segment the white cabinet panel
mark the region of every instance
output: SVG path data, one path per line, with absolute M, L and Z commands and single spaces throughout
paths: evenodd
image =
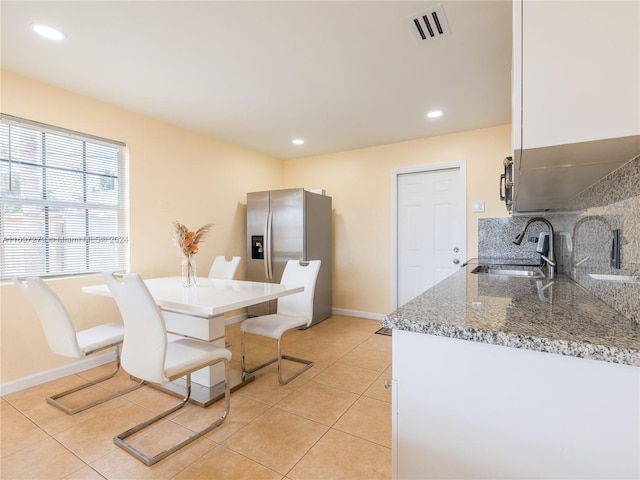
M 633 158 L 640 153 L 640 2 L 603 0 L 587 1 L 557 1 L 515 0 L 513 4 L 513 141 L 515 168 L 515 187 L 514 210 L 521 211 L 562 208 L 574 195 Z M 555 178 L 563 181 L 559 189 L 549 184 Z
M 640 478 L 640 368 L 623 365 L 394 330 L 393 334 L 394 420 L 394 474 L 396 479 L 530 478 L 543 479 Z
M 521 34 L 521 52 L 514 52 L 521 67 L 522 84 L 513 86 L 522 90 L 522 140 L 524 149 L 636 135 L 640 133 L 640 1 L 539 1 L 525 0 L 522 4 L 521 24 L 515 19 L 515 35 Z

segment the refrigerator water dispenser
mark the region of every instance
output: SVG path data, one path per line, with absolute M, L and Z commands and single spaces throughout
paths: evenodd
M 264 260 L 264 235 L 259 235 L 257 236 L 251 236 L 251 258 L 255 259 Z

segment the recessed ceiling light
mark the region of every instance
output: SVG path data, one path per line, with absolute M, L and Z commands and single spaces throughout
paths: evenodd
M 40 24 L 31 24 L 31 28 L 37 33 L 42 36 L 48 39 L 55 40 L 61 40 L 65 38 L 64 34 L 58 30 L 52 27 L 46 25 Z
M 301 145 L 305 143 L 303 139 L 297 138 L 292 140 L 292 143 L 297 145 Z
M 428 112 L 427 115 L 428 118 L 436 118 L 442 116 L 443 112 L 439 110 L 433 110 L 435 111 Z

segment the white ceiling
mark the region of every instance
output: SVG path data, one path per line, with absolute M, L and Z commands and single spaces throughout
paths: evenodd
M 295 158 L 403 141 L 511 123 L 511 1 L 255 1 L 4 1 L 0 2 L 2 68 L 279 158 Z M 407 16 L 441 3 L 452 33 L 418 45 L 410 32 Z M 64 42 L 53 42 L 36 36 L 28 26 L 34 22 L 52 25 L 66 34 Z M 427 110 L 442 109 L 445 115 L 435 120 L 426 118 Z M 290 142 L 295 137 L 305 138 L 305 145 L 297 146 Z

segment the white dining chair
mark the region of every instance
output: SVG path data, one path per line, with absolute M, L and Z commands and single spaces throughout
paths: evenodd
M 139 388 L 142 384 L 137 384 L 126 389 L 103 396 L 93 401 L 73 407 L 63 404 L 61 399 L 69 395 L 107 380 L 115 376 L 120 367 L 120 348 L 123 341 L 124 329 L 123 325 L 119 323 L 107 323 L 79 331 L 76 331 L 65 307 L 59 298 L 47 284 L 39 277 L 13 278 L 14 284 L 30 303 L 35 310 L 42 326 L 49 347 L 56 354 L 67 357 L 80 359 L 97 352 L 114 347 L 115 353 L 115 370 L 107 375 L 46 398 L 47 402 L 68 414 L 72 415 L 102 403 Z
M 312 361 L 282 354 L 282 339 L 285 333 L 303 327 L 307 327 L 311 324 L 313 317 L 313 306 L 315 286 L 321 263 L 320 259 L 304 262 L 293 260 L 289 260 L 286 265 L 280 283 L 288 287 L 303 286 L 305 291 L 279 298 L 277 305 L 277 313 L 250 318 L 241 323 L 241 366 L 243 374 L 249 374 L 277 362 L 277 371 L 279 383 L 283 385 L 289 382 L 313 366 Z M 277 356 L 251 369 L 246 368 L 245 350 L 247 334 L 257 335 L 277 340 Z M 286 378 L 282 375 L 282 359 L 304 364 L 304 366 Z
M 229 261 L 224 255 L 217 255 L 215 258 L 208 275 L 209 278 L 226 279 L 233 279 L 241 260 L 241 256 L 233 256 Z
M 125 333 L 122 354 L 122 366 L 132 376 L 150 383 L 163 384 L 185 377 L 186 383 L 185 395 L 181 402 L 148 420 L 137 425 L 114 437 L 114 443 L 147 465 L 151 466 L 217 427 L 226 419 L 230 408 L 230 391 L 228 377 L 228 363 L 232 356 L 229 350 L 205 342 L 184 338 L 168 342 L 165 322 L 161 311 L 140 276 L 134 273 L 120 275 L 109 272 L 102 274 L 121 312 L 125 328 Z M 172 446 L 153 456 L 145 454 L 129 443 L 125 439 L 160 420 L 183 407 L 189 400 L 191 393 L 191 372 L 219 363 L 224 362 L 225 372 L 224 411 L 217 420 Z

